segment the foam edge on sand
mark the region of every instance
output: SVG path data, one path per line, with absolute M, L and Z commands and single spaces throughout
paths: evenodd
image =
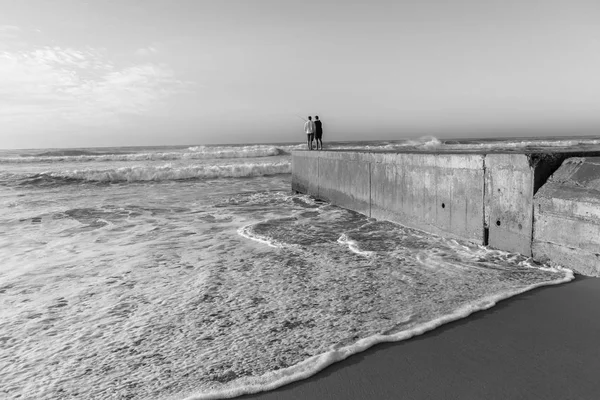
M 191 395 L 184 400 L 201 400 L 230 398 L 267 391 L 273 390 L 293 382 L 309 378 L 322 370 L 335 363 L 344 360 L 350 356 L 364 351 L 379 343 L 403 341 L 425 333 L 447 323 L 462 319 L 478 311 L 489 309 L 501 301 L 539 287 L 556 285 L 568 282 L 576 278 L 572 270 L 559 267 L 541 268 L 545 270 L 563 271 L 565 276 L 559 279 L 538 283 L 503 293 L 483 298 L 476 303 L 463 306 L 452 313 L 419 325 L 409 330 L 399 332 L 389 335 L 378 334 L 359 340 L 353 344 L 338 348 L 309 358 L 297 364 L 287 368 L 270 372 L 259 377 L 241 378 L 238 386 L 210 392 Z

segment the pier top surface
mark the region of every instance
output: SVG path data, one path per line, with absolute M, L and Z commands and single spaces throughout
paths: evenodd
M 357 148 L 316 150 L 310 151 L 308 149 L 298 150 L 294 150 L 293 153 L 311 153 L 318 154 L 322 152 L 349 153 L 388 154 L 405 154 L 409 153 L 430 154 L 479 154 L 483 155 L 488 154 L 508 154 L 541 155 L 550 155 L 554 154 L 559 155 L 575 157 L 595 157 L 600 156 L 600 145 L 589 146 L 589 145 L 580 146 L 558 147 L 527 147 L 509 148 L 505 147 L 480 149 L 482 148 L 470 148 L 449 146 L 442 145 L 442 146 L 429 148 L 421 147 L 411 147 L 391 149 L 363 149 Z

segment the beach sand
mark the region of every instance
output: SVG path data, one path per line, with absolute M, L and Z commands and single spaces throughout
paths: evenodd
M 303 399 L 595 399 L 600 397 L 600 278 L 579 277 L 567 284 L 539 288 L 503 301 L 488 310 L 478 312 L 464 319 L 445 325 L 423 335 L 401 342 L 381 344 L 333 365 L 310 378 L 287 385 L 273 391 L 239 397 L 241 399 L 282 400 Z

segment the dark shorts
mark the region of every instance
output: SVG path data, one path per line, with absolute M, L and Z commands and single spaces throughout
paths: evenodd
M 307 137 L 308 141 L 313 141 L 315 136 L 313 133 L 309 133 L 308 135 L 307 133 Z
M 317 133 L 316 132 L 315 137 L 317 140 L 321 140 L 322 138 L 322 133 Z

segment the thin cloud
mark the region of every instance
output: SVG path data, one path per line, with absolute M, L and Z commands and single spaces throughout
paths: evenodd
M 19 27 L 12 25 L 0 25 L 0 32 L 5 33 L 16 33 L 20 32 L 21 29 Z
M 158 51 L 155 47 L 151 46 L 149 46 L 147 47 L 141 48 L 137 50 L 136 50 L 135 54 L 143 57 L 152 55 L 157 53 Z
M 0 25 L 0 40 L 2 41 L 13 40 L 18 38 L 21 32 L 21 30 L 19 27 L 11 25 Z
M 80 50 L 47 46 L 29 51 L 10 52 L 6 51 L 0 53 L 0 126 L 4 124 L 51 124 L 55 125 L 66 122 L 82 125 L 96 126 L 119 122 L 121 116 L 134 115 L 145 115 L 172 96 L 187 90 L 189 83 L 177 80 L 172 71 L 164 65 L 146 63 L 125 67 L 118 67 L 108 60 L 104 52 L 96 49 Z

